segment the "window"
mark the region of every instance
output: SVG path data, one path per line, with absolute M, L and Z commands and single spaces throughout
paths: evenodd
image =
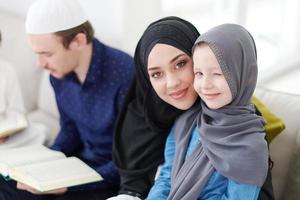
M 183 18 L 191 22 L 197 27 L 200 32 L 203 32 L 214 26 L 224 23 L 236 23 L 244 26 L 251 32 L 256 42 L 258 53 L 259 79 L 266 78 L 277 73 L 285 67 L 284 64 L 288 65 L 296 61 L 296 55 L 297 50 L 299 53 L 299 46 L 300 25 L 297 25 L 297 21 L 300 17 L 300 12 L 298 12 L 300 5 L 300 1 L 294 0 L 254 0 L 250 1 L 242 0 L 184 0 L 162 0 L 162 10 L 164 16 L 171 15 L 175 15 Z

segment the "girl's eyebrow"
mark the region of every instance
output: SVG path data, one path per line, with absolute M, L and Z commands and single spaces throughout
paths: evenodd
M 212 66 L 208 68 L 209 70 L 214 71 L 212 70 L 217 70 L 220 71 L 218 70 L 222 71 L 223 70 L 216 66 Z M 195 65 L 193 65 L 193 68 L 196 69 L 200 69 L 202 68 Z

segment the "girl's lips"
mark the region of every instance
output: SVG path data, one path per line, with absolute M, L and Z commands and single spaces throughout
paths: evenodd
M 213 99 L 217 97 L 220 93 L 216 93 L 206 94 L 203 93 L 203 95 L 204 95 L 206 99 Z
M 169 94 L 173 99 L 177 100 L 183 98 L 187 93 L 188 89 L 185 89 L 175 92 Z

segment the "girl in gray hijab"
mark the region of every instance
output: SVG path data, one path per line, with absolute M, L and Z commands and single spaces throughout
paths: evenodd
M 256 200 L 267 175 L 268 167 L 268 149 L 264 131 L 264 119 L 255 113 L 255 107 L 250 102 L 256 85 L 257 75 L 257 60 L 255 43 L 248 31 L 239 25 L 231 24 L 224 24 L 214 28 L 199 37 L 194 46 L 193 54 L 195 79 L 194 86 L 202 101 L 178 118 L 168 139 L 166 149 L 168 145 L 175 145 L 175 154 L 169 182 L 155 183 L 156 189 L 151 190 L 148 199 L 154 199 L 154 193 L 167 194 L 169 200 L 223 199 L 240 200 Z

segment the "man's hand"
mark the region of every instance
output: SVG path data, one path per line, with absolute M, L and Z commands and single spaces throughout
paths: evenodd
M 120 195 L 106 199 L 109 200 L 142 200 L 140 198 L 132 196 L 125 194 L 120 194 Z
M 31 188 L 32 187 L 26 185 L 19 182 L 17 184 L 17 188 L 21 190 L 25 190 L 33 194 L 38 195 L 52 194 L 56 194 L 57 195 L 65 193 L 67 190 L 67 188 L 63 188 L 49 191 L 45 192 L 41 192 L 36 190 L 37 189 Z
M 5 143 L 5 141 L 9 138 L 7 137 L 9 136 L 0 138 L 0 144 Z

